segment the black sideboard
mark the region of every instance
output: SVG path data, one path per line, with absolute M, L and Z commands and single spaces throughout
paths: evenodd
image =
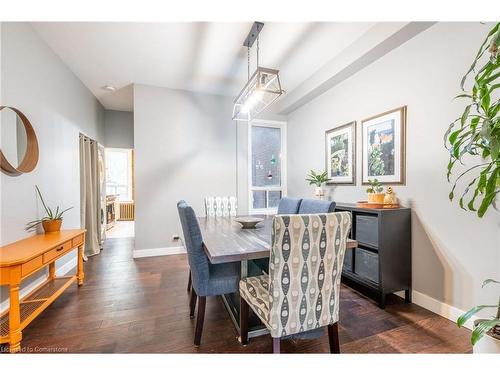
M 344 203 L 337 203 L 335 211 L 348 211 L 352 213 L 352 221 L 351 238 L 358 240 L 358 247 L 353 249 L 347 249 L 345 256 L 342 277 L 342 281 L 346 284 L 377 300 L 381 308 L 385 308 L 385 300 L 387 294 L 399 291 L 405 291 L 405 302 L 411 302 L 411 210 L 407 208 L 383 209 L 360 208 L 356 204 Z

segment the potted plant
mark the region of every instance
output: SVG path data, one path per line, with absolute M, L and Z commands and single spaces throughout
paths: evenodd
M 384 201 L 385 195 L 383 192 L 383 188 L 380 182 L 376 178 L 373 180 L 368 180 L 370 186 L 366 191 L 368 194 L 368 203 L 380 204 L 384 204 Z
M 500 104 L 497 91 L 500 87 L 499 79 L 500 57 L 498 50 L 500 43 L 500 22 L 490 31 L 480 48 L 470 68 L 462 79 L 461 84 L 462 93 L 456 96 L 467 102 L 462 113 L 456 120 L 452 122 L 444 136 L 445 146 L 449 151 L 449 162 L 447 168 L 447 177 L 449 182 L 455 166 L 462 165 L 466 162 L 476 159 L 475 165 L 467 167 L 465 171 L 461 172 L 455 180 L 449 196 L 450 201 L 454 199 L 458 182 L 463 178 L 469 178 L 462 192 L 458 201 L 460 207 L 465 210 L 476 211 L 478 216 L 482 217 L 490 207 L 495 206 L 495 201 L 500 193 Z M 470 91 L 465 91 L 465 82 L 471 73 L 473 77 L 472 87 Z M 479 61 L 485 61 L 481 67 L 477 67 Z M 480 202 L 477 208 L 476 200 Z
M 473 346 L 474 353 L 500 353 L 500 297 L 497 305 L 482 305 L 474 307 L 458 318 L 457 325 L 461 327 L 475 314 L 483 309 L 494 308 L 496 309 L 496 316 L 486 319 L 479 319 L 474 322 L 471 338 L 471 342 Z M 490 283 L 495 283 L 500 284 L 500 281 L 489 279 L 483 282 L 483 287 Z
M 316 196 L 320 197 L 324 196 L 324 192 L 322 186 L 324 184 L 328 181 L 327 172 L 325 171 L 321 173 L 316 173 L 315 171 L 311 170 L 307 176 L 305 181 L 308 181 L 310 185 L 314 185 L 316 186 L 315 193 Z
M 36 191 L 40 199 L 45 210 L 46 215 L 41 219 L 34 220 L 28 223 L 27 224 L 26 230 L 32 230 L 41 223 L 45 233 L 46 233 L 59 231 L 61 227 L 63 218 L 63 214 L 67 211 L 73 208 L 73 207 L 68 208 L 60 211 L 59 206 L 57 206 L 55 211 L 46 205 L 43 198 L 39 188 L 35 184 Z

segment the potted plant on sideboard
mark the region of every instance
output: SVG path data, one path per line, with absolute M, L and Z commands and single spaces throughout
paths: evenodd
M 373 180 L 368 180 L 370 186 L 366 190 L 366 191 L 368 195 L 368 203 L 375 204 L 384 204 L 385 193 L 383 193 L 383 188 L 380 182 L 376 178 Z
M 496 308 L 496 315 L 488 319 L 477 319 L 474 323 L 471 338 L 474 353 L 500 353 L 500 297 L 497 305 L 481 305 L 474 307 L 458 318 L 457 323 L 459 327 L 462 327 L 473 315 L 482 310 Z M 488 280 L 484 281 L 482 286 L 492 283 L 500 284 L 500 282 L 489 278 Z
M 315 185 L 316 187 L 315 191 L 315 195 L 320 198 L 324 197 L 324 191 L 322 187 L 328 180 L 327 172 L 325 171 L 321 173 L 316 173 L 315 171 L 311 170 L 307 176 L 305 181 L 308 181 L 310 185 Z
M 26 229 L 27 231 L 31 230 L 35 228 L 41 223 L 45 233 L 56 232 L 60 230 L 62 223 L 63 218 L 63 214 L 67 211 L 73 208 L 73 207 L 68 208 L 60 211 L 59 206 L 57 206 L 55 211 L 46 205 L 40 190 L 36 184 L 35 186 L 36 192 L 40 199 L 44 208 L 46 216 L 40 219 L 34 220 L 28 223 Z

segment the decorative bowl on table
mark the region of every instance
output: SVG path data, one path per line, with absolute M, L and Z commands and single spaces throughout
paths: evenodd
M 243 229 L 252 229 L 256 227 L 256 225 L 264 220 L 263 218 L 255 217 L 237 217 L 233 219 L 240 224 L 241 224 Z

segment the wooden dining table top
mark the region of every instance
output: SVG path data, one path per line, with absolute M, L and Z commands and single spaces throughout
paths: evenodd
M 256 225 L 255 229 L 243 229 L 241 225 L 235 221 L 235 217 L 199 217 L 198 219 L 203 239 L 203 245 L 210 262 L 214 264 L 256 259 L 269 257 L 271 247 L 272 215 L 247 215 L 244 217 L 253 216 L 265 219 Z M 346 248 L 353 248 L 357 246 L 357 241 L 348 238 Z

